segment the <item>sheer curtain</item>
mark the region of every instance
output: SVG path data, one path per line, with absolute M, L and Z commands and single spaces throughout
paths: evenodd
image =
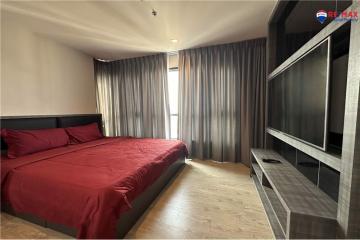
M 266 39 L 257 39 L 236 43 L 179 51 L 179 130 L 179 138 L 186 142 L 193 158 L 212 159 L 218 161 L 242 162 L 249 166 L 250 160 L 250 147 L 262 147 L 264 143 L 264 129 L 266 70 Z
M 97 105 L 98 111 L 103 114 L 103 118 L 105 129 L 106 136 L 129 136 L 144 137 L 165 138 L 167 128 L 170 121 L 167 88 L 167 58 L 166 54 L 159 54 L 157 55 L 121 60 L 109 62 L 105 62 L 94 60 L 96 85 Z

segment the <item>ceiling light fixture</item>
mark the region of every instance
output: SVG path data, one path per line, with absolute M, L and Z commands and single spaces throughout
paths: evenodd
M 177 43 L 179 41 L 176 39 L 171 39 L 172 44 L 173 43 Z

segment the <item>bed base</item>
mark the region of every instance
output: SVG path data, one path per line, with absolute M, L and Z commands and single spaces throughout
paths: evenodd
M 151 185 L 140 195 L 132 202 L 132 209 L 122 214 L 117 223 L 117 238 L 124 238 L 128 232 L 151 204 L 157 197 L 166 186 L 177 176 L 179 171 L 185 166 L 185 158 L 181 157 L 175 162 L 167 168 L 157 180 Z M 1 210 L 9 214 L 26 220 L 44 227 L 49 228 L 68 235 L 75 237 L 77 232 L 76 229 L 72 228 L 62 225 L 49 222 L 45 220 L 29 214 L 20 214 L 15 212 L 9 205 L 4 205 L 6 206 L 1 206 Z

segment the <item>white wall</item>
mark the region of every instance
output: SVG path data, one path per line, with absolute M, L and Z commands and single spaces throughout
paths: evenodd
M 13 21 L 8 21 L 2 18 L 1 25 L 1 107 L 0 115 L 5 116 L 28 115 L 46 115 L 91 113 L 96 113 L 96 104 L 94 74 L 92 57 L 33 32 L 22 25 Z

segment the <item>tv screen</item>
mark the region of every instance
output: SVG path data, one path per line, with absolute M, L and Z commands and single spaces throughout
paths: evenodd
M 327 118 L 327 105 L 328 91 L 330 38 L 328 38 L 296 61 L 283 71 L 268 81 L 268 123 L 269 127 L 280 131 L 305 142 L 325 150 L 325 146 Z

